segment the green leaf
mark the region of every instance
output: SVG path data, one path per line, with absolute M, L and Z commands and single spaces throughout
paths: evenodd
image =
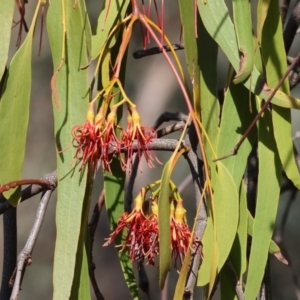
M 240 63 L 240 67 L 238 72 L 235 77 L 234 82 L 235 84 L 242 82 L 249 77 L 251 73 L 253 68 L 254 58 L 253 43 L 252 32 L 251 9 L 250 4 L 248 0 L 233 0 L 232 5 L 233 3 L 233 13 L 235 28 L 238 44 L 239 50 L 241 54 Z
M 262 32 L 263 28 L 268 12 L 270 4 L 270 0 L 258 0 L 257 9 L 257 39 L 259 44 L 261 45 L 262 36 Z
M 0 2 L 0 18 L 1 22 L 0 33 L 0 41 L 1 45 L 0 50 L 0 77 L 1 79 L 5 69 L 5 68 L 8 56 L 11 34 L 11 30 L 13 18 L 15 3 L 14 1 L 5 0 Z
M 159 233 L 159 286 L 162 290 L 164 287 L 165 280 L 170 269 L 171 261 L 171 252 L 170 219 L 170 202 L 169 198 L 170 194 L 170 188 L 169 183 L 171 174 L 173 158 L 175 157 L 174 153 L 165 165 L 163 170 L 161 180 L 160 191 L 158 201 L 158 211 Z
M 216 41 L 223 51 L 236 72 L 240 70 L 239 63 L 240 62 L 239 55 L 239 51 L 235 33 L 234 26 L 230 18 L 229 13 L 224 1 L 206 1 L 198 0 L 198 9 L 202 20 L 206 29 L 213 39 Z M 267 99 L 272 91 L 265 83 L 265 79 L 254 66 L 253 70 L 250 76 L 244 84 L 249 89 L 256 95 L 257 95 L 262 99 Z M 280 91 L 277 91 L 272 101 L 273 104 L 283 107 L 300 109 L 300 100 L 290 96 Z
M 130 2 L 129 0 L 118 0 L 116 1 L 103 1 L 103 7 L 98 19 L 96 33 L 92 37 L 92 59 L 94 60 L 99 54 L 104 45 L 111 30 L 116 24 L 122 21 L 125 15 L 127 9 Z M 112 47 L 116 41 L 116 37 L 112 37 L 112 40 L 109 47 Z
M 238 143 L 244 133 L 254 118 L 257 111 L 253 96 L 249 94 L 249 91 L 242 85 L 236 85 L 231 83 L 226 93 L 222 110 L 222 117 L 216 146 L 217 150 L 217 157 L 221 157 L 230 153 L 233 149 L 236 143 Z M 239 186 L 247 164 L 247 158 L 252 148 L 253 143 L 256 137 L 256 127 L 254 127 L 241 146 L 237 155 L 229 157 L 223 161 L 222 161 L 232 176 L 236 186 Z
M 235 269 L 236 273 L 242 283 L 242 277 L 246 270 L 247 266 L 247 237 L 248 216 L 247 203 L 246 192 L 244 182 L 242 179 L 240 186 L 239 197 L 239 221 L 237 233 L 230 254 L 230 260 Z
M 212 216 L 208 215 L 207 223 L 206 227 L 202 241 L 203 247 L 202 251 L 203 253 L 203 259 L 200 270 L 199 270 L 197 278 L 197 286 L 203 286 L 209 283 L 211 275 L 210 276 L 212 262 L 214 258 L 214 253 L 212 250 L 215 246 L 214 230 Z
M 278 152 L 277 152 L 270 112 L 267 111 L 259 121 L 258 127 L 259 131 L 258 153 L 259 159 L 259 173 L 257 189 L 257 197 L 255 217 L 253 228 L 251 252 L 250 254 L 245 295 L 246 299 L 255 299 L 259 290 L 264 274 L 268 255 L 268 251 L 270 244 L 277 211 L 281 179 L 281 166 Z
M 214 188 L 215 212 L 216 230 L 216 235 L 218 247 L 219 255 L 218 266 L 218 270 L 220 271 L 228 257 L 230 251 L 236 234 L 238 223 L 239 216 L 238 215 L 239 210 L 238 203 L 238 193 L 236 185 L 231 175 L 228 170 L 221 161 L 217 161 L 215 166 L 216 170 L 216 175 L 212 175 L 212 185 Z
M 262 35 L 262 55 L 265 66 L 267 77 L 267 82 L 270 87 L 275 87 L 279 81 L 281 77 L 285 72 L 287 68 L 286 56 L 283 39 L 282 26 L 278 5 L 271 1 L 268 14 L 264 24 Z M 281 161 L 288 178 L 292 181 L 297 188 L 300 189 L 300 178 L 298 168 L 294 156 L 294 147 L 291 134 L 292 133 L 291 112 L 289 108 L 275 107 L 274 105 L 273 112 L 273 118 L 272 116 L 275 138 Z M 288 79 L 286 79 L 280 89 L 282 92 L 289 93 L 289 86 Z
M 200 86 L 199 88 L 200 72 L 198 54 L 200 42 L 200 38 L 196 38 L 195 25 L 194 25 L 196 20 L 190 16 L 194 14 L 194 6 L 193 2 L 187 2 L 183 0 L 179 0 L 181 22 L 183 25 L 183 35 L 185 46 L 185 53 L 188 71 L 189 73 L 190 79 L 193 83 L 193 95 L 194 109 L 197 117 L 200 121 L 201 106 L 200 101 Z
M 88 105 L 88 71 L 79 68 L 88 64 L 88 52 L 84 31 L 86 24 L 86 10 L 81 1 L 73 9 L 74 1 L 64 1 L 54 0 L 50 3 L 47 17 L 47 27 L 56 75 L 53 93 L 57 93 L 60 104 L 60 111 L 53 102 L 55 125 L 55 133 L 57 150 L 58 190 L 58 196 L 56 214 L 57 237 L 55 250 L 53 280 L 54 288 L 54 299 L 69 299 L 74 276 L 79 237 L 81 228 L 81 222 L 86 183 L 86 172 L 78 172 L 78 167 L 74 167 L 74 157 L 76 149 L 72 148 L 72 137 L 71 132 L 73 127 L 85 122 Z
M 288 265 L 288 263 L 286 259 L 285 259 L 281 253 L 281 251 L 278 245 L 272 240 L 271 240 L 269 248 L 269 253 L 275 255 L 276 258 L 280 261 L 287 265 Z M 253 226 L 254 220 L 250 212 L 248 210 L 248 223 L 247 230 L 249 235 L 252 236 L 253 234 Z
M 0 146 L 2 150 L 0 158 L 0 181 L 1 185 L 21 178 L 24 158 L 25 154 L 26 137 L 28 124 L 31 87 L 31 68 L 32 42 L 34 30 L 40 3 L 38 3 L 29 31 L 25 40 L 14 56 L 9 67 L 0 105 L 0 116 L 1 120 L 0 131 Z M 20 188 L 16 189 L 12 189 L 4 193 L 4 195 L 12 205 L 16 206 L 20 199 Z M 8 38 L 7 43 L 10 43 Z M 7 54 L 2 53 L 7 57 Z M 8 6 L 8 13 L 10 10 Z M 11 29 L 5 29 L 10 31 Z
M 94 170 L 89 170 L 87 181 L 86 190 L 83 203 L 80 234 L 78 242 L 78 247 L 76 255 L 76 262 L 74 275 L 70 299 L 74 300 L 79 299 L 77 300 L 86 299 L 91 299 L 90 287 L 89 266 L 88 258 L 90 253 L 88 227 L 88 220 L 91 200 L 93 184 L 94 176 Z

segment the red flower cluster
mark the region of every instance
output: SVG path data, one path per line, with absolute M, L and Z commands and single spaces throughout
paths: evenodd
M 116 247 L 121 247 L 120 251 L 124 251 L 125 249 L 129 249 L 129 254 L 132 261 L 137 261 L 141 263 L 147 258 L 149 265 L 154 265 L 154 257 L 158 254 L 159 250 L 158 245 L 158 226 L 157 215 L 154 213 L 147 217 L 145 215 L 142 208 L 143 204 L 143 199 L 140 192 L 140 194 L 135 200 L 135 207 L 133 211 L 129 214 L 125 212 L 120 218 L 118 222 L 116 230 L 112 233 L 103 246 L 109 245 L 123 229 L 127 231 L 126 239 L 119 245 Z
M 150 166 L 153 166 L 152 160 L 153 160 L 147 145 L 156 137 L 156 133 L 154 129 L 140 124 L 140 117 L 135 107 L 131 107 L 129 111 L 128 122 L 128 126 L 126 130 L 117 125 L 117 106 L 112 106 L 109 114 L 105 117 L 104 107 L 100 108 L 98 113 L 95 117 L 93 104 L 90 104 L 87 116 L 87 119 L 84 125 L 75 126 L 72 131 L 72 135 L 74 139 L 74 146 L 77 148 L 75 157 L 80 163 L 80 169 L 82 169 L 87 163 L 96 164 L 100 159 L 103 169 L 111 172 L 110 164 L 114 155 L 118 155 L 123 170 L 132 166 L 132 155 L 136 150 L 140 159 L 142 153 L 143 153 L 147 162 Z M 116 131 L 120 130 L 120 138 L 118 138 Z
M 152 202 L 152 214 L 146 216 L 143 211 L 143 198 L 141 192 L 135 200 L 135 208 L 130 214 L 126 213 L 122 214 L 118 222 L 115 230 L 110 236 L 105 243 L 104 246 L 108 245 L 124 230 L 126 231 L 125 235 L 125 239 L 121 244 L 116 246 L 121 248 L 121 251 L 128 250 L 132 262 L 136 261 L 143 262 L 146 258 L 148 264 L 153 265 L 155 256 L 159 254 L 159 242 L 158 217 L 158 207 L 155 201 Z M 185 216 L 186 212 L 182 205 L 182 200 L 178 201 L 174 213 L 174 205 L 171 203 L 171 216 L 170 220 L 171 238 L 171 244 L 172 256 L 176 265 L 178 258 L 179 258 L 181 264 L 189 248 L 189 244 L 191 237 L 191 233 L 186 223 Z

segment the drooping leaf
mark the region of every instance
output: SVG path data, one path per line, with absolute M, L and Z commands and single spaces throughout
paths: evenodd
M 287 66 L 283 37 L 281 18 L 279 12 L 279 6 L 271 1 L 268 13 L 264 25 L 262 33 L 262 55 L 265 66 L 268 85 L 271 87 L 275 87 L 286 70 Z M 288 108 L 278 107 L 274 106 L 273 111 L 273 123 L 276 142 L 282 164 L 287 176 L 294 184 L 300 190 L 300 178 L 298 168 L 294 156 L 294 148 L 292 138 L 291 110 Z M 287 94 L 289 93 L 289 86 L 288 79 L 286 79 L 280 88 L 281 91 Z
M 26 139 L 29 115 L 29 108 L 31 92 L 31 67 L 32 45 L 33 34 L 38 12 L 40 6 L 40 2 L 38 2 L 30 29 L 25 40 L 14 56 L 9 67 L 7 76 L 1 99 L 0 108 L 0 116 L 1 120 L 0 129 L 0 146 L 2 150 L 0 158 L 0 181 L 1 185 L 21 178 L 25 151 Z M 5 196 L 12 205 L 16 206 L 20 199 L 20 188 L 12 189 L 4 193 Z M 10 31 L 10 28 L 4 29 L 12 23 L 5 24 L 5 28 L 0 29 Z M 9 38 L 6 36 L 6 43 L 9 43 Z M 9 13 L 12 8 L 7 7 Z M 7 53 L 2 53 L 7 58 Z M 5 48 L 5 45 L 1 45 L 1 47 Z
M 240 62 L 238 45 L 235 34 L 234 26 L 230 18 L 229 12 L 224 1 L 206 1 L 198 0 L 198 9 L 202 20 L 206 29 L 213 39 L 216 41 L 223 51 L 236 72 L 239 72 L 239 62 Z M 258 71 L 254 65 L 254 67 L 250 76 L 244 83 L 245 86 L 262 99 L 267 99 L 272 91 L 272 89 L 266 85 L 265 79 Z M 272 101 L 273 104 L 283 107 L 300 109 L 300 100 L 290 96 L 283 92 L 277 91 Z
M 245 295 L 246 299 L 254 299 L 258 293 L 264 274 L 268 255 L 268 251 L 270 244 L 277 211 L 281 180 L 281 166 L 278 152 L 276 146 L 270 112 L 267 111 L 259 121 L 258 149 L 259 163 L 259 170 L 257 190 L 257 196 L 255 216 L 253 227 L 252 242 L 251 251 L 249 260 L 247 280 L 245 291 Z
M 0 4 L 0 18 L 1 22 L 0 33 L 0 45 L 1 43 L 0 52 L 0 77 L 1 79 L 5 69 L 5 68 L 8 56 L 9 46 L 10 45 L 11 31 L 14 10 L 15 4 L 13 1 L 1 1 Z
M 214 249 L 215 245 L 214 230 L 213 225 L 212 216 L 208 215 L 208 218 L 206 227 L 202 242 L 203 246 L 203 259 L 200 270 L 199 270 L 197 278 L 197 286 L 202 286 L 206 285 L 210 282 L 211 274 L 211 267 L 213 263 L 213 260 L 215 260 L 214 255 L 214 251 L 211 250 Z M 216 272 L 216 265 L 215 267 L 215 274 Z
M 216 234 L 219 254 L 218 267 L 218 271 L 220 271 L 228 257 L 230 251 L 236 234 L 238 223 L 238 213 L 239 209 L 238 200 L 238 191 L 235 183 L 232 176 L 222 162 L 218 161 L 215 166 L 216 170 L 216 175 L 212 175 L 212 185 L 214 188 L 215 210 Z
M 257 7 L 257 39 L 259 44 L 261 44 L 262 36 L 262 32 L 265 21 L 268 14 L 269 6 L 271 1 L 269 0 L 258 0 Z
M 124 18 L 127 9 L 129 4 L 129 0 L 117 0 L 115 1 L 103 1 L 102 10 L 99 16 L 97 23 L 96 33 L 92 37 L 92 59 L 95 59 L 99 54 L 104 44 L 111 29 L 119 22 Z M 113 37 L 112 39 L 114 42 L 109 43 L 111 48 L 114 44 L 117 38 Z
M 269 253 L 274 255 L 278 260 L 287 265 L 288 265 L 288 261 L 286 260 L 282 254 L 280 249 L 278 245 L 272 240 L 271 240 L 269 248 Z M 253 232 L 253 226 L 254 220 L 250 212 L 248 210 L 248 223 L 247 230 L 249 235 L 252 236 Z
M 251 73 L 253 68 L 254 56 L 253 45 L 252 30 L 251 11 L 250 2 L 247 0 L 235 0 L 232 2 L 233 6 L 233 13 L 235 29 L 238 43 L 239 51 L 241 55 L 240 60 L 240 67 L 238 72 L 235 77 L 234 82 L 235 84 L 242 82 L 249 77 Z
M 90 205 L 93 185 L 94 175 L 94 170 L 90 169 L 88 174 L 86 187 L 86 191 L 84 196 L 81 223 L 80 233 L 78 243 L 78 247 L 76 255 L 76 262 L 74 275 L 71 293 L 71 299 L 77 300 L 84 299 L 91 299 L 90 286 L 89 265 L 90 249 L 89 245 L 88 225 L 88 221 Z
M 242 181 L 240 186 L 239 197 L 239 221 L 238 228 L 234 242 L 229 257 L 232 264 L 236 273 L 242 283 L 242 277 L 246 270 L 247 266 L 247 241 L 248 235 L 247 237 L 248 216 L 247 203 L 245 186 L 244 185 L 244 181 Z
M 163 171 L 161 181 L 161 188 L 158 201 L 158 205 L 159 209 L 158 213 L 159 229 L 159 283 L 160 289 L 163 289 L 166 277 L 170 269 L 171 261 L 171 246 L 170 229 L 170 202 L 169 198 L 170 192 L 169 182 L 171 174 L 172 164 L 172 159 L 174 156 L 173 154 L 172 156 L 165 165 Z
M 58 190 L 58 196 L 56 214 L 57 237 L 55 250 L 53 279 L 54 287 L 54 299 L 69 299 L 73 281 L 80 233 L 83 204 L 86 182 L 86 172 L 79 172 L 78 167 L 74 165 L 75 150 L 72 146 L 72 128 L 85 122 L 88 105 L 88 71 L 79 68 L 88 64 L 88 49 L 85 37 L 86 15 L 86 10 L 81 1 L 77 2 L 76 7 L 73 9 L 74 1 L 62 1 L 54 0 L 50 2 L 47 18 L 47 26 L 56 77 L 53 93 L 57 94 L 60 105 L 60 111 L 54 102 L 53 106 L 55 123 L 55 133 L 57 150 Z

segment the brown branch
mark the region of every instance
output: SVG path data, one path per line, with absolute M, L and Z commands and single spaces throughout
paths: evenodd
M 227 262 L 226 260 L 226 267 L 229 273 L 230 274 L 232 279 L 235 286 L 235 290 L 238 300 L 245 300 L 245 298 L 242 285 L 232 263 L 228 260 Z
M 186 153 L 186 158 L 190 167 L 192 177 L 194 186 L 195 195 L 196 203 L 196 207 L 200 207 L 199 213 L 196 217 L 195 224 L 194 238 L 199 242 L 202 240 L 207 223 L 207 211 L 205 198 L 201 202 L 202 190 L 204 183 L 203 165 L 202 161 L 198 158 L 197 153 L 197 149 L 198 141 L 195 129 L 193 123 L 189 129 L 188 134 L 186 138 L 186 143 L 191 145 L 191 149 Z M 202 261 L 202 243 L 198 243 L 192 246 L 191 260 L 184 293 L 184 299 L 193 299 L 193 295 L 197 277 L 198 271 L 201 265 Z
M 36 215 L 36 218 L 25 246 L 18 256 L 18 260 L 16 270 L 13 277 L 11 279 L 11 283 L 13 287 L 11 298 L 11 300 L 17 300 L 19 293 L 23 276 L 27 266 L 31 264 L 32 261 L 31 256 L 39 233 L 43 222 L 48 203 L 52 194 L 53 190 L 48 190 L 43 193 Z
M 95 276 L 94 271 L 96 267 L 93 261 L 93 250 L 94 238 L 97 226 L 98 226 L 100 216 L 105 200 L 104 190 L 103 189 L 96 204 L 94 208 L 93 213 L 91 217 L 89 225 L 88 224 L 89 229 L 90 243 L 90 247 L 89 270 L 89 274 L 91 283 L 97 300 L 103 300 L 104 298 L 98 286 Z

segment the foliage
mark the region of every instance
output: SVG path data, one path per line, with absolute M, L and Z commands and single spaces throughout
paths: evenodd
M 225 2 L 221 0 L 178 1 L 186 61 L 180 61 L 164 27 L 164 12 L 167 8 L 163 0 L 159 8 L 156 3 L 133 0 L 107 0 L 103 2 L 96 29 L 92 32 L 84 0 L 52 0 L 48 3 L 39 0 L 25 39 L 21 42 L 12 59 L 8 61 L 13 5 L 4 0 L 0 5 L 2 28 L 0 32 L 0 73 L 1 77 L 0 130 L 1 139 L 0 174 L 1 185 L 15 181 L 11 188 L 21 185 L 31 93 L 32 45 L 38 13 L 46 7 L 45 19 L 53 61 L 53 74 L 51 82 L 57 162 L 57 192 L 56 225 L 57 231 L 53 273 L 54 299 L 90 299 L 91 245 L 88 228 L 91 196 L 95 172 L 103 172 L 105 205 L 112 232 L 104 245 L 115 242 L 119 250 L 119 259 L 127 285 L 133 298 L 140 298 L 139 293 L 149 293 L 149 289 L 139 289 L 133 270 L 144 268 L 143 264 L 159 265 L 159 287 L 163 289 L 167 275 L 174 264 L 180 274 L 173 299 L 181 299 L 194 289 L 189 287 L 190 280 L 206 289 L 203 298 L 210 298 L 218 276 L 221 284 L 222 300 L 237 297 L 234 284 L 228 285 L 228 261 L 231 264 L 238 281 L 246 283 L 241 289 L 247 299 L 255 299 L 263 280 L 269 252 L 282 259 L 279 247 L 272 241 L 273 225 L 275 221 L 283 171 L 298 189 L 300 178 L 293 152 L 293 142 L 291 136 L 291 108 L 300 109 L 300 100 L 290 96 L 288 80 L 279 83 L 287 68 L 280 13 L 277 1 L 257 1 L 258 14 L 256 24 L 252 23 L 250 2 L 242 0 L 234 0 L 232 18 Z M 134 54 L 140 58 L 157 52 L 162 54 L 174 73 L 189 113 L 175 143 L 162 137 L 157 128 L 150 128 L 143 124 L 134 100 L 129 98 L 124 88 L 127 50 L 135 26 L 142 26 L 144 49 Z M 138 170 L 138 161 L 144 158 L 151 168 L 159 163 L 153 150 L 173 151 L 165 165 L 160 179 L 141 188 L 131 208 L 128 196 L 131 192 L 125 185 L 125 177 L 135 177 Z M 180 157 L 185 157 L 189 163 L 195 186 L 195 221 L 191 229 L 187 226 L 185 203 L 172 179 L 173 171 Z M 259 159 L 255 216 L 247 208 L 248 191 L 245 187 L 245 172 L 251 150 L 256 147 Z M 222 49 L 229 62 L 226 85 L 220 102 L 217 87 L 217 58 Z M 4 190 L 4 195 L 12 206 L 17 206 L 21 199 L 21 188 Z M 19 27 L 21 32 L 27 25 L 24 18 L 25 1 L 18 6 L 20 16 Z M 198 257 L 197 280 L 191 273 L 194 257 Z M 248 128 L 263 105 L 267 101 L 261 116 L 248 132 Z M 88 76 L 94 61 L 96 65 L 91 83 Z M 157 47 L 146 50 L 149 39 L 155 43 Z M 183 65 L 187 65 L 188 75 L 183 72 Z M 127 108 L 127 116 L 123 117 L 123 107 Z M 252 236 L 251 250 L 247 237 Z M 207 216 L 200 221 L 201 214 Z

